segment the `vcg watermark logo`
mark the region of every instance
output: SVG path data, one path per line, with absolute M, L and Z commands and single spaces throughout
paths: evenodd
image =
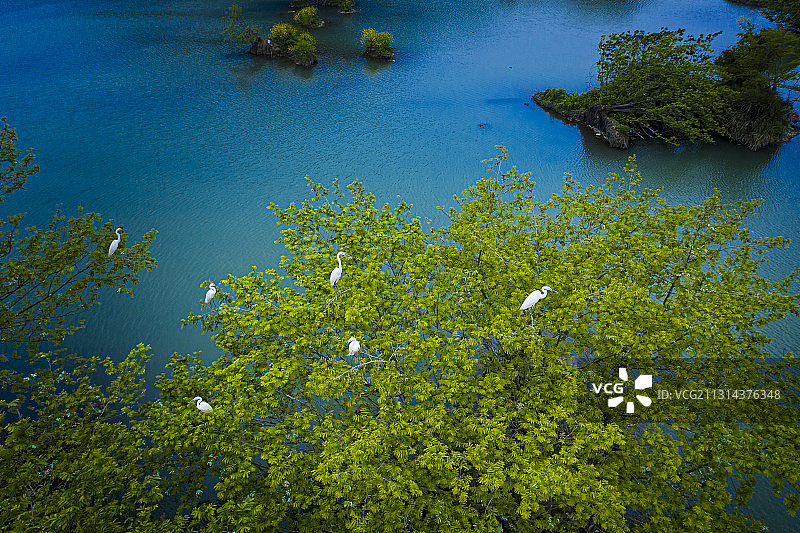
M 623 367 L 618 369 L 619 378 L 624 382 L 591 384 L 595 394 L 599 394 L 601 390 L 607 395 L 616 394 L 616 396 L 608 399 L 608 406 L 614 408 L 621 404 L 624 400 L 624 383 L 629 380 L 627 369 Z M 642 374 L 634 380 L 634 390 L 642 390 L 652 387 L 652 375 Z M 651 405 L 652 401 L 648 396 L 637 394 L 635 397 L 642 405 L 646 407 Z M 630 414 L 634 413 L 635 405 L 633 401 L 626 401 L 626 413 Z

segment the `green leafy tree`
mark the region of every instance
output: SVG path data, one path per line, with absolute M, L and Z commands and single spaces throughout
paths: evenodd
M 796 31 L 800 30 L 800 1 L 796 0 L 759 0 L 758 4 L 762 9 L 765 15 L 768 19 L 785 27 L 791 28 Z
M 114 226 L 93 212 L 68 219 L 57 211 L 46 229 L 22 226 L 23 214 L 8 216 L 0 222 L 0 392 L 0 524 L 12 531 L 162 531 L 172 526 L 152 514 L 162 496 L 140 427 L 130 419 L 142 391 L 138 378 L 146 358 L 142 346 L 118 366 L 103 360 L 110 384 L 102 388 L 90 380 L 100 360 L 63 355 L 59 344 L 80 326 L 79 313 L 99 303 L 100 292 L 116 289 L 120 293 L 131 294 L 131 287 L 139 282 L 141 271 L 156 267 L 147 250 L 156 232 L 147 233 L 142 241 L 131 245 L 124 237 L 115 255 L 107 256 Z M 30 153 L 23 156 L 15 146 L 16 132 L 4 120 L 0 136 L 0 199 L 19 189 L 38 171 Z M 178 531 L 185 521 L 177 520 Z
M 109 245 L 115 237 L 112 221 L 99 224 L 102 220 L 97 213 L 89 213 L 67 218 L 57 210 L 46 229 L 23 226 L 24 214 L 11 215 L 0 221 L 0 337 L 0 341 L 26 349 L 19 353 L 37 352 L 40 343 L 59 345 L 68 334 L 81 327 L 82 321 L 72 320 L 83 311 L 97 304 L 101 289 L 107 287 L 131 295 L 131 286 L 139 283 L 141 270 L 151 271 L 157 264 L 147 251 L 156 231 L 149 231 L 140 242 L 128 246 L 124 232 L 118 252 L 109 258 L 107 254 Z M 26 179 L 38 172 L 30 153 L 20 158 L 21 151 L 15 147 L 16 134 L 2 118 L 3 128 L 0 132 L 0 188 L 4 193 L 0 200 L 8 193 L 23 187 Z
M 387 32 L 377 32 L 372 28 L 368 28 L 363 30 L 361 42 L 365 49 L 364 54 L 368 57 L 383 59 L 392 59 L 396 53 L 391 45 L 393 38 L 391 34 Z
M 294 21 L 298 24 L 305 27 L 314 28 L 322 26 L 323 22 L 314 6 L 310 6 L 299 10 L 294 17 Z
M 223 31 L 226 37 L 226 40 L 233 41 L 237 43 L 246 44 L 252 43 L 258 36 L 261 30 L 260 26 L 247 24 L 241 17 L 242 12 L 241 8 L 238 4 L 234 3 L 228 10 L 226 14 L 223 18 L 224 26 Z
M 714 134 L 724 134 L 728 90 L 718 83 L 718 74 L 709 42 L 718 34 L 686 36 L 684 30 L 663 30 L 653 33 L 639 31 L 616 33 L 601 38 L 598 49 L 600 55 L 597 65 L 597 98 L 615 120 L 630 127 L 633 133 L 677 143 L 679 139 L 699 140 L 712 142 Z
M 277 47 L 283 50 L 289 50 L 292 45 L 294 44 L 297 39 L 297 31 L 291 24 L 285 23 L 277 23 L 271 29 L 271 40 Z
M 294 42 L 289 48 L 289 50 L 295 63 L 304 66 L 312 66 L 318 64 L 318 59 L 315 40 L 308 32 L 303 32 L 298 36 Z
M 726 134 L 734 140 L 754 149 L 785 140 L 790 137 L 794 130 L 792 117 L 793 111 L 792 103 L 781 96 L 779 90 L 800 91 L 800 37 L 788 30 L 780 28 L 756 28 L 754 24 L 747 22 L 742 25 L 737 43 L 720 54 L 716 61 L 721 68 L 723 83 L 732 89 L 730 100 L 730 117 Z
M 738 89 L 748 86 L 755 86 L 760 89 L 767 89 L 777 94 L 778 88 L 798 90 L 797 86 L 800 81 L 800 36 L 790 31 L 779 28 L 758 28 L 751 22 L 744 22 L 739 33 L 739 39 L 736 44 L 720 53 L 717 62 L 722 68 L 723 78 L 726 84 Z
M 97 531 L 111 532 L 188 531 L 191 521 L 184 517 L 170 518 L 157 509 L 163 498 L 158 469 L 152 459 L 152 451 L 145 425 L 137 421 L 136 406 L 144 394 L 144 382 L 139 378 L 148 359 L 144 346 L 139 346 L 120 364 L 94 359 L 86 361 L 55 359 L 49 353 L 39 356 L 48 364 L 24 377 L 18 376 L 10 390 L 20 395 L 13 401 L 0 401 L 0 416 L 2 445 L 0 449 L 0 523 L 10 531 L 44 531 L 48 532 Z M 99 363 L 110 383 L 103 387 L 94 382 Z
M 767 365 L 765 325 L 798 312 L 797 273 L 775 283 L 757 275 L 765 253 L 786 241 L 756 237 L 742 225 L 758 202 L 723 204 L 716 195 L 693 207 L 669 205 L 656 191 L 641 189 L 634 165 L 597 187 L 583 188 L 567 175 L 564 190 L 544 203 L 536 201 L 531 177 L 516 170 L 500 173 L 506 152 L 489 162 L 491 174 L 456 198 L 449 225 L 437 229 L 412 216 L 409 204 L 379 206 L 358 182 L 345 189 L 312 184 L 313 198 L 284 209 L 270 206 L 285 227 L 281 241 L 291 255 L 280 263 L 286 278 L 270 271 L 223 279 L 218 312 L 187 319 L 210 333 L 225 355 L 207 367 L 194 357 L 175 357 L 159 382 L 164 403 L 150 412 L 163 453 L 177 461 L 173 490 L 183 494 L 182 504 L 212 528 L 308 531 L 756 531 L 741 511 L 757 475 L 767 475 L 794 513 L 799 474 L 796 379 L 785 371 L 794 358 Z M 612 409 L 589 385 L 615 379 L 619 366 L 657 375 L 663 387 L 782 389 L 783 397 L 756 402 L 654 403 L 640 415 Z M 556 289 L 529 312 L 519 310 L 528 292 L 546 284 Z M 328 282 L 337 251 L 345 251 L 342 277 L 334 286 Z M 187 402 L 200 394 L 215 410 L 204 414 Z M 731 475 L 741 479 L 733 499 L 727 491 Z M 357 338 L 361 350 L 351 354 L 345 340 Z M 203 490 L 208 479 L 216 480 L 212 495 Z

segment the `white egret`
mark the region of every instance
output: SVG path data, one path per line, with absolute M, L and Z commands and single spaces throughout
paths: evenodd
M 343 270 L 342 266 L 341 257 L 342 255 L 350 257 L 344 252 L 338 252 L 336 257 L 338 262 L 338 267 L 334 268 L 330 275 L 330 285 L 333 287 L 337 281 L 341 278 Z
M 547 296 L 548 291 L 557 292 L 548 286 L 543 286 L 541 290 L 537 289 L 529 294 L 521 305 L 520 310 L 523 310 L 531 308 L 539 301 Z
M 353 356 L 360 351 L 361 346 L 359 341 L 354 337 L 350 337 L 345 344 L 349 345 L 349 356 Z
M 535 290 L 528 295 L 525 299 L 520 308 L 522 310 L 528 309 L 531 316 L 531 323 L 533 327 L 533 317 L 532 308 L 542 299 L 546 297 L 549 291 L 556 292 L 550 286 L 544 286 L 540 289 Z
M 211 300 L 215 298 L 216 294 L 216 286 L 214 283 L 210 283 L 208 291 L 206 293 L 205 298 L 204 300 L 205 304 L 210 304 Z
M 203 412 L 212 412 L 213 408 L 199 396 L 193 398 L 189 403 L 197 401 L 196 405 L 199 410 Z
M 121 239 L 120 231 L 121 233 L 122 229 L 123 228 L 117 228 L 115 231 L 117 238 L 111 242 L 110 247 L 109 245 L 108 256 L 110 257 L 114 254 L 118 247 Z

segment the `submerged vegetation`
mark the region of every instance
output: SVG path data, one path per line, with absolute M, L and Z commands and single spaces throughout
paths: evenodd
M 723 203 L 717 194 L 694 206 L 670 205 L 656 191 L 642 188 L 635 162 L 597 187 L 584 187 L 567 174 L 562 191 L 543 202 L 536 199 L 531 175 L 508 169 L 505 150 L 487 162 L 489 174 L 456 197 L 447 224 L 436 229 L 412 214 L 409 204 L 379 205 L 359 182 L 344 188 L 310 183 L 310 197 L 299 205 L 269 207 L 285 227 L 280 241 L 288 251 L 279 268 L 221 280 L 216 298 L 186 320 L 212 335 L 223 355 L 211 365 L 177 353 L 158 380 L 159 399 L 143 403 L 146 348 L 140 345 L 120 364 L 54 353 L 67 333 L 57 313 L 94 306 L 100 288 L 129 290 L 141 271 L 156 266 L 146 251 L 152 235 L 110 257 L 106 253 L 114 225 L 85 215 L 68 221 L 57 216 L 50 230 L 20 229 L 20 216 L 4 220 L 0 229 L 0 321 L 5 342 L 22 346 L 29 366 L 0 369 L 0 502 L 0 521 L 13 531 L 207 532 L 230 531 L 443 531 L 557 531 L 561 532 L 760 531 L 744 512 L 758 476 L 766 476 L 791 513 L 798 509 L 800 476 L 797 376 L 786 371 L 794 357 L 767 363 L 769 339 L 761 329 L 800 309 L 797 273 L 773 283 L 759 276 L 765 253 L 785 245 L 783 238 L 758 238 L 745 226 L 759 202 Z M 14 147 L 14 132 L 6 126 L 0 136 L 0 199 L 20 188 L 38 169 Z M 751 401 L 657 401 L 657 389 L 756 391 Z M 655 377 L 645 390 L 623 392 L 637 408 L 611 407 L 601 385 L 628 378 L 621 368 Z M 544 285 L 556 289 L 526 310 L 519 308 L 527 293 Z M 96 383 L 95 367 L 106 371 L 106 386 Z
M 617 33 L 605 36 L 600 41 L 596 86 L 581 94 L 570 93 L 562 89 L 549 89 L 535 94 L 535 100 L 542 106 L 582 121 L 589 106 L 597 105 L 607 119 L 603 121 L 626 135 L 658 139 L 675 144 L 682 140 L 712 142 L 716 136 L 726 136 L 753 149 L 784 141 L 796 133 L 795 116 L 791 102 L 783 99 L 778 89 L 797 90 L 800 42 L 795 34 L 787 30 L 766 28 L 758 31 L 750 24 L 744 24 L 738 43 L 715 58 L 709 44 L 715 35 L 686 36 L 684 30 L 663 30 L 653 33 L 640 31 Z
M 257 38 L 262 27 L 249 24 L 242 20 L 242 12 L 241 7 L 235 3 L 228 9 L 228 11 L 223 18 L 224 25 L 223 32 L 227 40 L 242 44 L 247 44 L 251 43 Z

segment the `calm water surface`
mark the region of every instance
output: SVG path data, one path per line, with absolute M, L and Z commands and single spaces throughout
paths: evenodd
M 755 153 L 724 143 L 679 148 L 639 144 L 630 153 L 610 149 L 591 134 L 553 118 L 533 104 L 524 106 L 534 91 L 551 86 L 583 91 L 592 81 L 599 37 L 617 31 L 684 27 L 691 35 L 723 30 L 714 43 L 719 50 L 735 42 L 739 16 L 761 20 L 755 11 L 720 0 L 588 0 L 393 2 L 359 0 L 360 13 L 349 18 L 322 9 L 329 26 L 313 32 L 321 52 L 320 65 L 312 71 L 243 54 L 221 39 L 221 17 L 231 1 L 77 1 L 1 0 L 0 27 L 7 28 L 0 43 L 0 112 L 20 134 L 19 147 L 33 147 L 42 172 L 0 207 L 3 215 L 26 210 L 29 224 L 43 224 L 58 203 L 70 214 L 79 205 L 125 224 L 127 237 L 136 239 L 152 227 L 160 231 L 151 251 L 160 266 L 139 285 L 134 299 L 107 294 L 102 305 L 86 317 L 87 327 L 69 342 L 81 352 L 122 358 L 138 341 L 152 345 L 154 357 L 149 379 L 159 374 L 171 353 L 202 351 L 207 362 L 219 356 L 214 344 L 194 330 L 179 331 L 180 320 L 200 308 L 203 282 L 277 266 L 283 249 L 273 243 L 279 236 L 274 217 L 264 209 L 271 201 L 281 206 L 308 197 L 305 174 L 320 182 L 362 180 L 381 202 L 403 197 L 421 215 L 443 222 L 436 210 L 484 174 L 479 160 L 496 155 L 495 144 L 507 145 L 513 164 L 534 174 L 542 201 L 558 190 L 567 171 L 586 184 L 600 182 L 636 152 L 646 185 L 664 188 L 664 196 L 672 202 L 693 203 L 719 188 L 725 201 L 763 197 L 762 212 L 749 223 L 758 234 L 789 236 L 792 246 L 773 254 L 764 274 L 776 279 L 798 265 L 800 140 Z M 398 60 L 386 66 L 359 58 L 361 28 L 393 32 Z M 242 2 L 245 18 L 266 27 L 290 17 L 283 1 Z M 752 507 L 777 531 L 800 529 L 763 490 Z M 788 320 L 771 329 L 774 352 L 798 351 L 799 322 Z

